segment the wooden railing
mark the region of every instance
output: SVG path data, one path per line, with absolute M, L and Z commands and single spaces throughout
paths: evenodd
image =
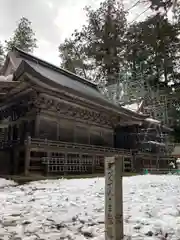
M 31 138 L 30 140 L 29 138 L 29 144 L 33 147 L 40 147 L 42 146 L 62 148 L 69 149 L 77 149 L 94 151 L 103 152 L 108 152 L 118 154 L 129 155 L 127 156 L 132 155 L 132 151 L 127 149 L 120 149 L 108 147 L 103 146 L 91 145 L 82 144 L 76 143 L 65 142 L 48 140 L 44 139 Z M 24 142 L 27 143 L 27 140 Z
M 180 175 L 180 170 L 176 169 L 164 168 L 143 168 L 143 173 L 147 172 L 150 173 L 160 173 L 158 174 L 166 173 L 164 174 L 171 173 L 179 173 Z
M 166 155 L 158 153 L 156 155 L 155 153 L 141 152 L 143 151 L 124 149 L 107 147 L 103 146 L 91 145 L 83 144 L 68 142 L 55 141 L 46 139 L 41 139 L 28 137 L 28 139 L 24 141 L 20 141 L 20 140 L 21 139 L 2 142 L 0 143 L 0 147 L 1 149 L 11 147 L 15 145 L 22 144 L 27 144 L 31 146 L 32 147 L 51 147 L 64 149 L 85 150 L 97 152 L 106 153 L 112 153 L 126 156 L 128 157 L 133 155 L 133 151 L 136 157 L 150 158 L 152 159 L 163 158 L 161 159 L 168 158 L 172 158 L 172 155 Z
M 16 139 L 18 140 L 14 140 L 2 141 L 0 143 L 0 149 L 3 149 L 11 147 L 19 144 L 20 143 L 21 143 L 20 139 Z
M 158 154 L 153 153 L 149 153 L 138 151 L 140 152 L 137 152 L 136 156 L 143 157 L 143 159 L 148 159 L 150 158 L 152 160 L 160 159 L 165 160 L 175 159 L 174 158 L 172 155 L 163 153 L 156 153 Z

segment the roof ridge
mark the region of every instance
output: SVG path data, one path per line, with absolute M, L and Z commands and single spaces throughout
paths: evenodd
M 42 65 L 46 67 L 48 67 L 55 71 L 56 71 L 62 74 L 70 77 L 76 79 L 74 80 L 80 81 L 80 82 L 88 85 L 92 87 L 97 89 L 98 90 L 97 86 L 99 85 L 97 84 L 92 82 L 71 72 L 62 68 L 59 67 L 47 61 L 35 56 L 32 54 L 26 52 L 16 47 L 13 47 L 13 51 L 14 50 L 20 54 L 21 56 L 25 56 L 26 58 L 30 58 L 29 60 L 33 61 L 37 63 L 39 62 Z

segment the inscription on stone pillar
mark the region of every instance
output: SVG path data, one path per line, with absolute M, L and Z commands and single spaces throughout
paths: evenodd
M 122 177 L 123 157 L 121 156 L 117 156 L 115 157 L 109 157 L 105 158 L 105 240 L 122 240 L 123 238 L 123 205 L 122 184 Z

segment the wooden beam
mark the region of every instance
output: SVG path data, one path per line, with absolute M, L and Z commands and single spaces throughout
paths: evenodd
M 38 137 L 39 136 L 39 132 L 40 120 L 40 116 L 38 115 L 36 115 L 35 124 L 35 137 Z
M 28 136 L 25 144 L 25 155 L 24 170 L 24 174 L 27 176 L 29 173 L 30 161 L 30 157 L 31 149 L 30 151 L 31 138 L 32 137 Z

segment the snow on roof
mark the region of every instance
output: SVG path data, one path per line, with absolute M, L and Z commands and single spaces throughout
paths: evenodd
M 131 104 L 125 105 L 122 107 L 132 111 L 137 112 L 138 111 L 138 107 L 139 108 L 137 103 L 135 103 Z
M 148 141 L 148 143 L 149 143 L 161 146 L 165 146 L 165 144 L 160 142 L 152 141 Z
M 141 108 L 143 103 L 143 99 L 140 103 L 133 103 L 124 105 L 123 107 L 127 109 L 135 112 L 141 114 L 142 114 L 144 113 L 140 111 Z
M 178 164 L 180 163 L 180 159 L 179 157 L 176 161 L 177 165 Z
M 146 118 L 145 120 L 151 123 L 159 124 L 162 123 L 158 120 L 151 118 Z
M 5 76 L 1 75 L 0 77 L 0 81 L 12 81 L 13 79 L 13 75 L 11 74 L 7 76 Z

